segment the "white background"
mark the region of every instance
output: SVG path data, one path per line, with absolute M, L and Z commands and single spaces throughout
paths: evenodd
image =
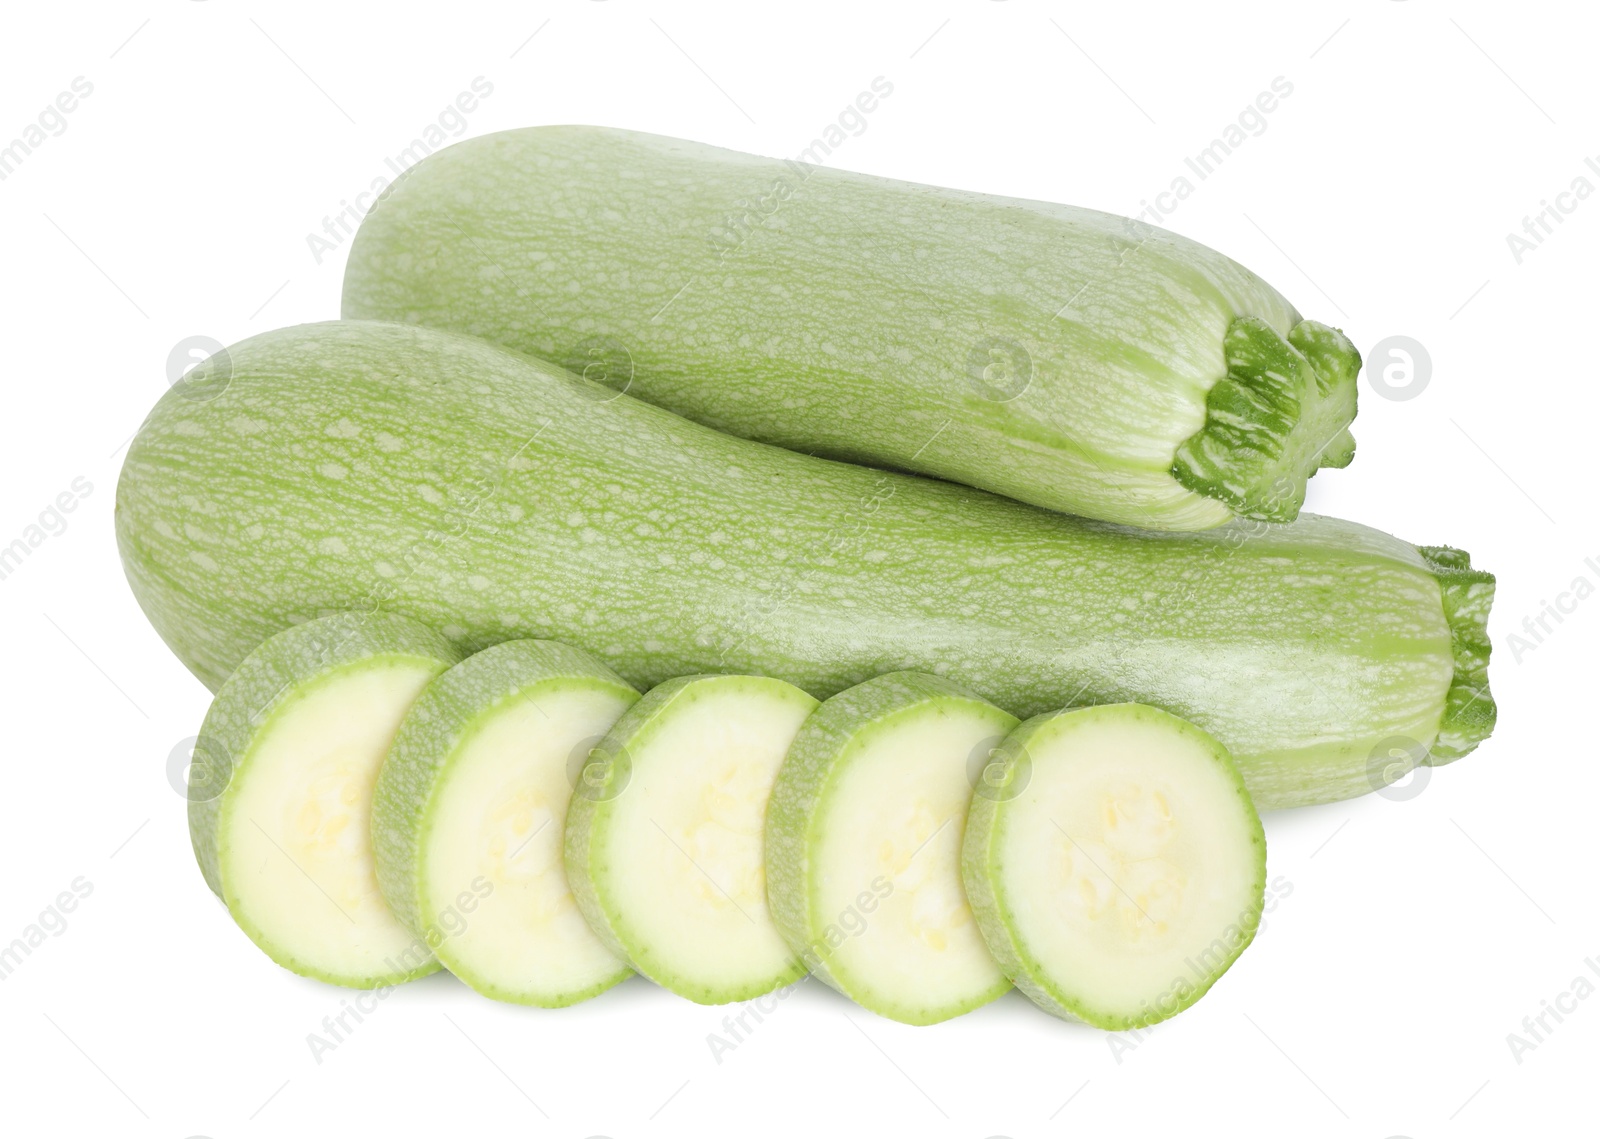
M 703 1132 L 985 1135 L 1220 1133 L 1283 1136 L 1580 1134 L 1600 1047 L 1600 997 L 1587 1000 L 1519 1063 L 1505 1039 L 1598 959 L 1593 691 L 1600 601 L 1584 600 L 1530 651 L 1509 638 L 1580 576 L 1600 585 L 1593 493 L 1600 198 L 1587 200 L 1518 265 L 1505 237 L 1600 158 L 1592 20 L 1579 6 L 1342 2 L 1318 5 L 750 4 L 272 5 L 152 3 L 9 6 L 0 31 L 0 145 L 82 75 L 94 90 L 0 185 L 0 295 L 6 362 L 0 453 L 0 546 L 19 536 L 78 477 L 93 488 L 1 588 L 5 785 L 0 801 L 0 944 L 11 941 L 81 875 L 94 891 L 0 988 L 0 1130 L 128 1136 L 485 1133 L 622 1136 Z M 1492 741 L 1403 801 L 1376 797 L 1267 817 L 1271 876 L 1291 885 L 1236 968 L 1197 1007 L 1135 1039 L 1053 1021 L 1013 994 L 959 1021 L 920 1030 L 884 1021 L 808 984 L 719 1065 L 705 1043 L 724 1017 L 636 981 L 561 1013 L 492 1005 L 442 974 L 398 991 L 318 1065 L 305 1040 L 348 995 L 276 968 L 233 927 L 192 864 L 182 798 L 167 781 L 168 752 L 198 727 L 209 697 L 148 629 L 123 579 L 112 535 L 113 492 L 124 444 L 168 382 L 168 354 L 193 334 L 230 342 L 272 327 L 336 316 L 345 246 L 317 264 L 306 241 L 479 75 L 493 83 L 467 132 L 571 121 L 633 127 L 784 157 L 798 152 L 880 75 L 895 91 L 828 163 L 906 179 L 1135 213 L 1279 75 L 1294 92 L 1164 223 L 1255 268 L 1312 317 L 1342 325 L 1363 350 L 1396 333 L 1426 346 L 1433 375 L 1416 399 L 1384 400 L 1363 380 L 1355 465 L 1316 478 L 1309 505 L 1426 542 L 1458 544 L 1499 575 L 1493 677 L 1501 724 Z

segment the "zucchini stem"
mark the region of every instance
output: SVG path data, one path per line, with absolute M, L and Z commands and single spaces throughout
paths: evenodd
M 1348 428 L 1356 413 L 1356 380 L 1361 364 L 1358 352 L 1340 330 L 1308 320 L 1293 326 L 1286 338 L 1259 317 L 1239 317 L 1231 323 L 1222 343 L 1228 372 L 1207 394 L 1205 424 L 1178 448 L 1170 473 L 1185 488 L 1223 503 L 1240 517 L 1271 522 L 1293 521 L 1304 500 L 1307 480 L 1321 467 L 1344 468 L 1353 458 L 1356 444 Z
M 1446 620 L 1450 629 L 1455 672 L 1447 694 L 1440 729 L 1425 761 L 1429 766 L 1442 766 L 1466 755 L 1492 733 L 1498 712 L 1488 684 L 1488 665 L 1491 649 L 1487 621 L 1495 592 L 1495 578 L 1490 572 L 1472 568 L 1468 552 L 1445 546 L 1422 546 L 1417 548 L 1439 583 Z

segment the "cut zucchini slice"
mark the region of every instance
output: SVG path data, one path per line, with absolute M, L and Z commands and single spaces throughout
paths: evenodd
M 790 944 L 822 980 L 867 1009 L 908 1024 L 930 1024 L 959 1015 L 993 1000 L 1010 986 L 983 942 L 964 895 L 958 858 L 975 780 L 983 787 L 991 751 L 1019 721 L 942 677 L 900 671 L 879 677 L 831 697 L 803 726 L 778 779 L 767 821 L 768 890 L 774 915 Z
M 773 780 L 798 729 L 818 703 L 802 690 L 778 680 L 749 676 L 690 676 L 660 684 L 624 714 L 587 763 L 568 812 L 565 861 L 573 891 L 591 926 L 621 958 L 663 987 L 704 1005 L 754 999 L 805 973 L 768 915 L 762 833 Z
M 375 988 L 431 973 L 439 967 L 431 952 L 390 911 L 376 881 L 369 828 L 371 799 L 380 765 L 408 708 L 428 683 L 460 658 L 443 637 L 409 619 L 378 612 L 351 612 L 306 622 L 273 636 L 245 658 L 218 691 L 202 728 L 190 770 L 189 817 L 194 851 L 208 885 L 223 899 L 236 922 L 275 962 L 301 975 L 355 988 Z
M 630 969 L 592 933 L 569 890 L 563 862 L 563 830 L 574 780 L 589 752 L 639 695 L 618 676 L 581 650 L 549 641 L 523 640 L 502 643 L 470 657 L 433 680 L 413 705 L 380 772 L 373 805 L 373 831 L 379 884 L 396 915 L 429 945 L 449 970 L 478 992 L 495 999 L 545 1007 L 566 1006 L 596 995 L 630 975 Z
M 1067 710 L 1030 719 L 1009 736 L 996 754 L 997 777 L 974 799 L 962 852 L 965 887 L 989 947 L 1008 977 L 1043 1009 L 1113 1031 L 1143 1026 L 1168 1018 L 1198 1000 L 1249 944 L 1259 924 L 1265 883 L 1265 842 L 1258 814 L 1226 749 L 1201 729 L 1160 710 L 1134 703 Z

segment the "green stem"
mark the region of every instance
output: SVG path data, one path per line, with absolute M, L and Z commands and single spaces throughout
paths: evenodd
M 1362 363 L 1356 349 L 1339 330 L 1309 320 L 1298 323 L 1285 338 L 1259 317 L 1239 317 L 1228 328 L 1223 345 L 1228 374 L 1208 392 L 1206 424 L 1179 447 L 1170 473 L 1182 486 L 1223 503 L 1241 517 L 1274 522 L 1293 521 L 1303 503 L 1307 481 L 1320 467 L 1344 467 L 1352 460 L 1356 444 L 1348 428 L 1356 412 L 1356 377 Z
M 1495 577 L 1486 571 L 1471 568 L 1469 553 L 1445 546 L 1422 546 L 1417 548 L 1440 584 L 1446 619 L 1450 628 L 1455 671 L 1446 699 L 1439 731 L 1426 762 L 1437 767 L 1463 757 L 1489 736 L 1495 725 L 1497 709 L 1488 684 L 1488 667 L 1491 645 L 1486 625 L 1495 590 Z

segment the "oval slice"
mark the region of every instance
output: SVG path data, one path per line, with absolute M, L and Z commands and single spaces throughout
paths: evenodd
M 1010 986 L 982 940 L 964 895 L 958 859 L 974 780 L 982 778 L 991 752 L 1017 723 L 1016 718 L 939 676 L 898 671 L 858 685 L 827 700 L 800 730 L 778 779 L 767 821 L 768 886 L 773 912 L 790 944 L 820 978 L 859 1004 L 886 1017 L 912 1024 L 930 1024 L 957 1016 L 992 1000 Z
M 980 786 L 969 817 L 962 858 L 966 889 L 989 947 L 1009 978 L 1037 1004 L 1058 1016 L 1117 1031 L 1165 1020 L 1198 1000 L 1249 944 L 1260 920 L 1265 882 L 1265 841 L 1258 814 L 1228 753 L 1215 739 L 1188 722 L 1146 705 L 1122 704 L 1082 708 L 1035 717 L 1010 734 L 995 755 L 996 777 Z
M 751 676 L 689 676 L 660 684 L 624 714 L 585 767 L 567 817 L 566 865 L 575 895 L 594 930 L 638 971 L 670 990 L 704 1005 L 748 1000 L 797 979 L 805 972 L 774 925 L 767 910 L 763 837 L 769 794 L 790 743 L 817 701 L 783 681 Z
M 440 967 L 430 951 L 392 914 L 377 885 L 369 827 L 372 792 L 381 765 L 406 711 L 426 685 L 460 656 L 439 634 L 406 618 L 375 612 L 338 614 L 294 626 L 272 637 L 247 656 L 217 692 L 197 741 L 189 781 L 191 839 L 206 882 L 224 901 L 236 922 L 274 961 L 298 974 L 352 987 L 373 989 L 430 973 Z
M 407 716 L 379 776 L 372 813 L 379 884 L 395 912 L 456 976 L 485 996 L 516 1003 L 559 1008 L 596 995 L 627 977 L 631 970 L 591 932 L 570 891 L 563 862 L 564 825 L 574 780 L 590 750 L 639 696 L 619 676 L 579 649 L 548 641 L 520 640 L 485 649 L 443 673 L 425 689 Z

